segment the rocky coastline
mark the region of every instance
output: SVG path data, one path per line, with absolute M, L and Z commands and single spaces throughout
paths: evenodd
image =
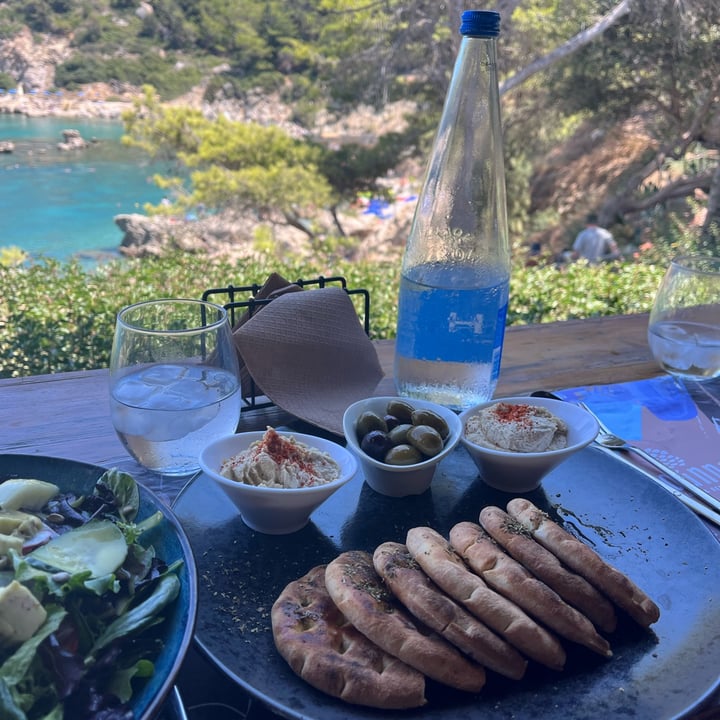
M 7 75 L 18 79 L 12 87 L 0 88 L 0 113 L 22 114 L 31 117 L 101 118 L 118 120 L 124 110 L 130 107 L 137 90 L 120 84 L 93 83 L 73 92 L 60 90 L 55 87 L 55 68 L 72 55 L 69 38 L 45 34 L 35 36 L 28 27 L 24 27 L 18 34 L 0 41 L 0 69 Z
M 68 127 L 58 145 L 59 150 L 82 152 L 89 142 L 72 127 L 72 120 L 122 120 L 123 113 L 132 109 L 134 100 L 141 96 L 141 89 L 121 84 L 92 83 L 72 92 L 54 89 L 55 67 L 71 55 L 68 39 L 49 36 L 36 38 L 27 28 L 14 37 L 0 42 L 0 69 L 19 79 L 15 88 L 0 88 L 0 113 L 17 114 L 32 118 L 52 117 L 68 119 Z M 203 217 L 189 217 L 134 214 L 114 216 L 113 220 L 124 234 L 119 249 L 121 255 L 129 257 L 156 257 L 176 250 L 241 258 L 267 252 L 267 241 L 257 243 L 260 222 L 229 211 Z M 369 109 L 361 110 L 350 117 L 335 118 L 321 114 L 311 131 L 294 123 L 292 108 L 261 92 L 250 93 L 241 100 L 223 100 L 210 104 L 203 102 L 204 88 L 200 86 L 169 104 L 198 108 L 209 118 L 222 116 L 235 121 L 277 125 L 294 137 L 311 135 L 330 144 L 375 137 L 389 128 L 400 129 L 410 108 L 402 104 L 390 106 L 381 115 Z M 368 206 L 358 203 L 338 215 L 348 238 L 340 244 L 343 255 L 349 259 L 396 259 L 408 233 L 414 206 L 404 182 L 387 180 L 397 199 L 378 213 L 368 212 Z M 311 238 L 300 230 L 280 222 L 262 222 L 262 237 L 272 239 L 273 250 L 279 256 L 311 257 L 323 243 L 322 236 Z M 318 226 L 332 229 L 335 220 L 326 212 L 327 217 L 314 218 Z M 11 142 L 3 146 L 2 151 L 13 153 Z
M 132 107 L 132 97 L 128 96 L 127 100 L 105 100 L 99 95 L 86 96 L 86 91 L 80 91 L 76 93 L 70 93 L 59 91 L 38 91 L 31 93 L 19 92 L 15 89 L 14 91 L 3 90 L 0 94 L 0 113 L 24 115 L 31 118 L 46 117 L 53 117 L 73 119 L 94 119 L 121 120 L 123 112 Z
M 317 256 L 319 252 L 324 256 L 335 255 L 351 261 L 399 261 L 413 216 L 415 204 L 413 196 L 399 196 L 396 200 L 385 205 L 381 215 L 371 211 L 369 207 L 358 206 L 338 215 L 346 234 L 345 241 L 327 246 L 322 237 L 311 238 L 300 230 L 282 223 L 263 223 L 262 242 L 257 241 L 259 223 L 253 219 L 239 215 L 229 210 L 221 213 L 198 218 L 186 218 L 146 215 L 137 213 L 116 215 L 113 220 L 123 234 L 119 249 L 121 256 L 132 258 L 159 257 L 175 252 L 198 254 L 210 257 L 226 257 L 236 261 L 267 256 L 269 252 L 280 258 L 292 257 L 307 260 Z M 329 227 L 333 221 L 328 212 L 321 220 Z
M 137 213 L 116 215 L 111 219 L 123 234 L 118 249 L 120 256 L 131 258 L 160 257 L 177 251 L 208 256 L 221 256 L 236 260 L 255 257 L 268 253 L 268 238 L 272 240 L 273 252 L 282 257 L 310 258 L 324 245 L 322 238 L 311 238 L 300 230 L 281 222 L 259 222 L 253 218 L 239 216 L 231 210 L 203 217 L 189 216 L 148 215 Z M 359 202 L 337 214 L 347 236 L 336 252 L 349 260 L 398 261 L 408 232 L 414 207 L 410 192 L 394 182 L 389 181 L 396 196 L 395 200 L 383 206 L 382 213 L 373 213 L 366 203 Z M 120 120 L 124 111 L 132 107 L 132 100 L 111 102 L 94 100 L 92 94 L 61 99 L 34 95 L 8 96 L 0 96 L 0 112 L 15 113 L 31 117 L 59 117 L 68 119 L 68 125 L 57 145 L 58 149 L 70 152 L 81 152 L 93 141 L 72 128 L 72 120 L 93 119 Z M 318 226 L 334 228 L 334 220 L 328 212 L 318 219 Z M 0 137 L 1 151 L 12 153 L 14 149 L 10 141 L 6 148 Z M 236 108 L 233 116 L 258 115 Z M 261 224 L 264 243 L 257 242 Z M 219 112 L 216 107 L 210 114 Z
M 272 240 L 273 252 L 280 257 L 294 256 L 300 258 L 311 258 L 324 244 L 322 236 L 312 238 L 302 231 L 283 222 L 258 222 L 255 218 L 241 217 L 230 210 L 202 217 L 190 216 L 147 215 L 139 213 L 117 215 L 112 220 L 124 234 L 117 250 L 121 256 L 132 258 L 159 257 L 177 251 L 238 259 L 255 257 L 268 252 L 267 238 Z M 414 211 L 413 192 L 405 180 L 385 180 L 395 200 L 383 205 L 381 212 L 373 212 L 367 202 L 360 201 L 337 215 L 346 233 L 346 241 L 340 244 L 336 253 L 349 260 L 397 261 L 400 256 Z M 57 145 L 59 151 L 82 152 L 92 141 L 72 128 L 72 121 L 97 119 L 120 121 L 124 112 L 132 108 L 133 99 L 140 94 L 137 89 L 124 89 L 124 98 L 108 100 L 114 88 L 95 84 L 76 93 L 0 92 L 0 113 L 20 114 L 32 118 L 50 117 L 67 118 L 68 125 Z M 241 121 L 276 122 L 296 137 L 306 132 L 291 123 L 291 110 L 284 109 L 271 99 L 259 95 L 243 103 L 220 103 L 203 107 L 201 90 L 197 90 L 173 103 L 200 108 L 210 117 L 222 115 Z M 375 132 L 374 123 L 382 123 L 383 119 L 358 116 L 334 123 L 327 120 L 317 131 L 330 142 L 337 137 Z M 335 222 L 329 212 L 315 219 L 319 227 L 334 228 Z M 13 153 L 13 144 L 0 138 L 3 152 Z M 264 243 L 257 242 L 261 224 Z

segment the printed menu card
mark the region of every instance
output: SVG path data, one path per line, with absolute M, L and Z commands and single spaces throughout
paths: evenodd
M 612 432 L 644 450 L 720 501 L 720 378 L 701 382 L 679 380 L 670 376 L 661 376 L 646 380 L 600 386 L 576 387 L 557 392 L 560 396 L 569 401 L 584 401 Z

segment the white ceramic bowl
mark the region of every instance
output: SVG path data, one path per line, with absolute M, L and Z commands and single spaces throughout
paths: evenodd
M 468 451 L 479 470 L 483 481 L 493 488 L 511 493 L 522 493 L 531 491 L 539 487 L 544 476 L 565 460 L 591 443 L 595 438 L 599 429 L 596 419 L 585 410 L 569 402 L 547 398 L 523 397 L 498 398 L 475 406 L 462 412 L 460 416 L 462 427 L 461 443 Z M 569 430 L 567 448 L 541 452 L 520 452 L 496 450 L 471 442 L 465 435 L 465 427 L 468 419 L 483 408 L 500 402 L 515 404 L 525 404 L 544 407 L 567 424 Z
M 301 433 L 278 431 L 280 435 L 294 438 L 299 442 L 329 454 L 340 465 L 340 478 L 327 484 L 303 488 L 275 488 L 249 485 L 226 478 L 219 473 L 222 462 L 246 449 L 254 442 L 262 439 L 265 431 L 239 433 L 218 439 L 206 447 L 200 454 L 199 463 L 204 473 L 218 484 L 238 509 L 243 520 L 251 529 L 267 534 L 288 534 L 301 529 L 307 524 L 313 511 L 353 477 L 357 471 L 357 462 L 354 456 L 339 444 L 326 439 Z
M 398 497 L 421 494 L 430 487 L 438 463 L 454 449 L 459 442 L 462 428 L 461 424 L 456 413 L 435 403 L 413 399 L 384 396 L 364 399 L 354 403 L 346 409 L 343 419 L 343 428 L 348 447 L 359 459 L 366 483 L 375 491 L 387 496 Z M 408 403 L 417 409 L 426 409 L 434 411 L 447 422 L 450 432 L 443 449 L 438 455 L 413 465 L 397 466 L 384 463 L 371 457 L 361 450 L 356 430 L 357 420 L 364 411 L 372 411 L 384 417 L 388 403 L 392 400 L 401 400 Z

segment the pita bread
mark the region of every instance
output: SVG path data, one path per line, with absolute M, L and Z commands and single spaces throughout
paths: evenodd
M 561 599 L 559 595 L 534 576 L 523 566 L 511 557 L 478 525 L 468 522 L 460 522 L 450 530 L 450 542 L 474 572 L 481 576 L 489 586 L 515 603 L 529 614 L 562 637 L 582 645 L 605 657 L 611 657 L 612 653 L 608 641 L 600 635 L 587 617 Z
M 333 603 L 325 587 L 325 565 L 312 568 L 304 577 L 288 584 L 274 603 L 271 613 L 273 636 L 277 649 L 296 674 L 315 688 L 349 703 L 385 709 L 402 709 L 419 707 L 425 704 L 425 679 L 423 674 L 383 651 L 353 627 Z
M 390 590 L 416 618 L 439 634 L 477 662 L 492 670 L 512 679 L 519 679 L 523 677 L 528 663 L 511 645 L 494 633 L 441 590 L 422 570 L 412 557 L 404 544 L 387 542 L 377 547 L 373 555 L 373 562 L 376 570 Z
M 554 554 L 572 570 L 582 576 L 604 593 L 640 625 L 646 627 L 656 622 L 660 615 L 659 609 L 649 596 L 625 575 L 600 557 L 593 549 L 570 534 L 551 519 L 531 502 L 522 498 L 516 498 L 508 503 L 508 513 L 518 521 L 537 541 Z
M 418 527 L 408 530 L 406 544 L 413 557 L 427 574 L 447 593 L 460 602 L 471 612 L 528 657 L 555 670 L 562 670 L 566 659 L 566 653 L 557 638 L 533 620 L 514 603 L 488 587 L 482 579 L 468 568 L 449 543 L 436 531 L 428 527 Z
M 537 542 L 520 522 L 498 507 L 487 506 L 480 513 L 480 524 L 505 550 L 528 570 L 551 588 L 567 602 L 583 613 L 602 631 L 611 632 L 615 630 L 617 623 L 617 618 L 613 604 L 583 577 L 566 569 L 555 555 Z
M 328 592 L 338 608 L 352 624 L 370 640 L 387 652 L 397 657 L 426 675 L 442 683 L 465 691 L 479 692 L 485 684 L 485 672 L 483 668 L 462 655 L 456 648 L 436 634 L 415 623 L 412 618 L 397 602 L 375 570 L 371 554 L 361 551 L 348 551 L 340 555 L 327 565 L 325 581 Z

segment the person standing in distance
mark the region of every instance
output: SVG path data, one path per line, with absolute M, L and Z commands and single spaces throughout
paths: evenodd
M 572 256 L 574 260 L 582 258 L 593 264 L 615 260 L 621 257 L 618 246 L 610 232 L 604 228 L 598 226 L 598 216 L 591 212 L 586 219 L 586 227 L 577 236 L 572 247 Z

